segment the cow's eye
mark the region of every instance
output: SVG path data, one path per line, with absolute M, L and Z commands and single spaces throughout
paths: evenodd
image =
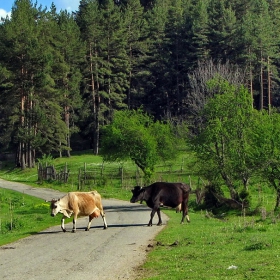
M 58 207 L 55 205 L 54 208 L 55 209 Z

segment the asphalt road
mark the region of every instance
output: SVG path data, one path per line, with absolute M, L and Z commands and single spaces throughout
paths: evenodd
M 60 226 L 51 227 L 43 231 L 13 243 L 8 244 L 0 247 L 0 279 L 15 280 L 50 279 L 66 279 L 75 280 L 86 279 L 97 280 L 136 279 L 135 269 L 145 261 L 148 245 L 152 243 L 154 238 L 163 228 L 155 225 L 151 227 L 147 226 L 150 215 L 150 210 L 146 205 L 132 204 L 128 202 L 111 199 L 103 199 L 103 205 L 105 210 L 108 229 L 104 230 L 102 218 L 94 219 L 92 223 L 90 231 L 83 230 L 87 224 L 88 218 L 86 217 L 79 218 L 77 222 L 77 232 L 72 234 L 72 219 L 66 220 L 71 223 L 66 224 L 67 233 L 63 233 Z M 0 178 L 0 187 L 14 190 L 46 200 L 62 197 L 63 193 L 48 189 L 34 188 L 23 184 L 5 181 Z M 166 223 L 168 217 L 162 213 L 163 222 Z M 157 223 L 156 215 L 153 222 Z

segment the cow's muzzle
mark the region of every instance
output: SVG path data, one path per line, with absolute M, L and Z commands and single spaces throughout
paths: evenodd
M 52 212 L 51 215 L 53 218 L 55 216 Z

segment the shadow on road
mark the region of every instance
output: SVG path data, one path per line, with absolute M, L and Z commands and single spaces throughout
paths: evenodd
M 146 222 L 145 224 L 112 224 L 108 225 L 108 229 L 113 228 L 118 228 L 135 227 L 143 227 L 147 226 Z M 32 235 L 39 235 L 50 234 L 65 233 L 60 229 L 55 231 L 53 230 L 50 231 L 34 232 L 29 233 Z M 90 230 L 99 229 L 103 229 L 103 225 L 99 225 L 101 226 L 92 226 L 91 225 Z M 85 231 L 85 227 L 77 227 L 77 231 Z M 72 233 L 72 229 L 70 226 L 69 229 L 65 232 L 69 232 Z
M 141 205 L 137 206 L 125 206 L 121 205 L 123 206 L 103 206 L 105 212 L 120 212 L 137 211 L 151 211 L 151 209 L 149 207 Z

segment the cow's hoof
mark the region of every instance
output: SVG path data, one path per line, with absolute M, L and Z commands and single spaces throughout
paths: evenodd
M 158 223 L 157 226 L 161 226 L 162 224 L 163 223 Z
M 85 231 L 89 231 L 88 227 L 87 229 L 86 227 Z
M 149 227 L 153 226 L 151 225 L 153 224 L 148 224 Z
M 63 232 L 66 232 L 66 229 L 62 229 Z
M 107 226 L 104 226 L 103 230 L 104 228 L 104 230 L 108 228 Z
M 73 229 L 72 232 L 73 233 L 75 233 L 77 231 Z

